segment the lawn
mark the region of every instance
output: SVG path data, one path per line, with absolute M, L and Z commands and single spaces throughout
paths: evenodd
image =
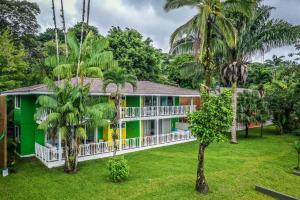
M 263 138 L 259 138 L 259 130 L 251 130 L 249 138 L 244 139 L 241 132 L 238 145 L 231 145 L 227 142 L 212 145 L 207 149 L 205 166 L 206 174 L 210 189 L 210 193 L 206 195 L 200 195 L 194 191 L 197 159 L 197 142 L 188 143 L 138 152 L 125 155 L 129 162 L 131 173 L 128 181 L 120 184 L 111 183 L 107 178 L 106 159 L 102 159 L 80 163 L 80 171 L 76 174 L 65 174 L 62 168 L 48 169 L 35 159 L 20 161 L 17 166 L 18 172 L 7 177 L 0 177 L 0 199 L 26 199 L 30 200 L 39 199 L 130 199 L 168 199 L 172 200 L 177 199 L 268 199 L 268 197 L 255 191 L 254 187 L 256 183 L 296 197 L 300 197 L 300 178 L 291 173 L 296 164 L 296 154 L 292 144 L 296 137 L 289 135 L 277 136 L 273 127 L 267 127 Z

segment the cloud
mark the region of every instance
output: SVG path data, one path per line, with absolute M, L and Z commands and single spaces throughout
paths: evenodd
M 183 8 L 168 12 L 165 12 L 163 8 L 165 0 L 91 0 L 90 24 L 96 26 L 99 30 L 101 34 L 106 35 L 109 29 L 113 26 L 119 26 L 123 28 L 128 27 L 136 29 L 146 37 L 150 37 L 154 41 L 154 45 L 162 50 L 167 53 L 169 49 L 169 38 L 172 32 L 178 27 L 184 23 L 196 13 L 196 10 L 189 8 Z M 264 0 L 265 4 L 277 7 L 277 9 L 273 11 L 272 16 L 276 18 L 280 18 L 294 24 L 300 24 L 300 13 L 298 10 L 300 7 L 300 0 L 283 0 L 269 0 Z M 76 22 L 81 21 L 82 0 L 64 0 L 65 13 L 67 25 L 68 27 L 73 26 Z M 38 3 L 41 9 L 41 13 L 38 18 L 41 27 L 40 31 L 44 31 L 47 27 L 53 27 L 52 13 L 51 6 L 51 1 L 39 0 L 30 0 Z M 270 57 L 273 53 L 284 54 L 294 49 L 291 47 L 287 47 L 274 50 L 265 55 L 266 58 Z M 58 25 L 61 26 L 59 14 L 60 6 L 60 0 L 55 0 Z

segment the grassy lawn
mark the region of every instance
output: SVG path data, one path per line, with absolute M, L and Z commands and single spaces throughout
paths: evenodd
M 296 154 L 292 143 L 297 137 L 289 135 L 280 136 L 275 134 L 274 128 L 267 127 L 263 138 L 259 138 L 259 130 L 251 130 L 249 139 L 243 139 L 243 133 L 240 133 L 239 145 L 231 145 L 226 142 L 219 144 L 212 144 L 207 150 L 205 168 L 210 190 L 209 195 L 199 195 L 194 190 L 197 159 L 197 142 L 188 143 L 133 153 L 125 155 L 129 162 L 131 173 L 128 181 L 120 184 L 111 183 L 107 178 L 106 159 L 102 159 L 79 163 L 80 171 L 76 174 L 70 175 L 63 172 L 62 168 L 47 169 L 37 160 L 25 160 L 18 163 L 18 173 L 5 177 L 0 177 L 0 199 L 26 199 L 30 200 L 39 199 L 132 199 L 138 200 L 143 199 L 217 199 L 269 199 L 265 196 L 253 190 L 256 183 L 290 195 L 300 198 L 300 178 L 291 173 L 296 164 Z

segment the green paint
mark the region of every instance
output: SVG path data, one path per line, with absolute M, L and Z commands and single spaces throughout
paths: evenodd
M 126 106 L 129 107 L 140 107 L 140 96 L 126 96 Z
M 139 137 L 140 135 L 140 131 L 139 127 L 140 125 L 140 121 L 129 121 L 131 122 L 126 122 L 126 138 L 132 138 Z
M 104 128 L 103 127 L 99 127 L 98 130 L 98 140 L 103 140 L 103 134 Z
M 179 97 L 177 95 L 175 98 L 175 106 L 178 106 L 180 102 L 179 99 Z
M 167 97 L 163 96 L 161 97 L 160 98 L 160 106 L 167 106 Z
M 14 124 L 20 127 L 20 143 L 18 144 L 17 151 L 20 155 L 27 155 L 34 154 L 35 142 L 40 143 L 38 144 L 44 145 L 44 138 L 45 136 L 43 131 L 37 129 L 37 125 L 34 119 L 34 115 L 36 108 L 35 102 L 37 97 L 34 95 L 25 95 L 21 96 L 21 101 L 20 108 L 15 108 L 14 111 Z
M 171 121 L 171 130 L 174 131 L 175 131 L 176 127 L 176 123 L 179 122 L 179 118 L 172 118 Z

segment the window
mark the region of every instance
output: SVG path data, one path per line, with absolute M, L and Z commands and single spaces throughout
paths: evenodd
M 18 143 L 20 143 L 20 130 L 19 126 L 15 126 L 14 135 L 15 141 Z
M 21 99 L 19 95 L 18 95 L 16 96 L 15 97 L 15 108 L 20 108 L 21 103 Z

